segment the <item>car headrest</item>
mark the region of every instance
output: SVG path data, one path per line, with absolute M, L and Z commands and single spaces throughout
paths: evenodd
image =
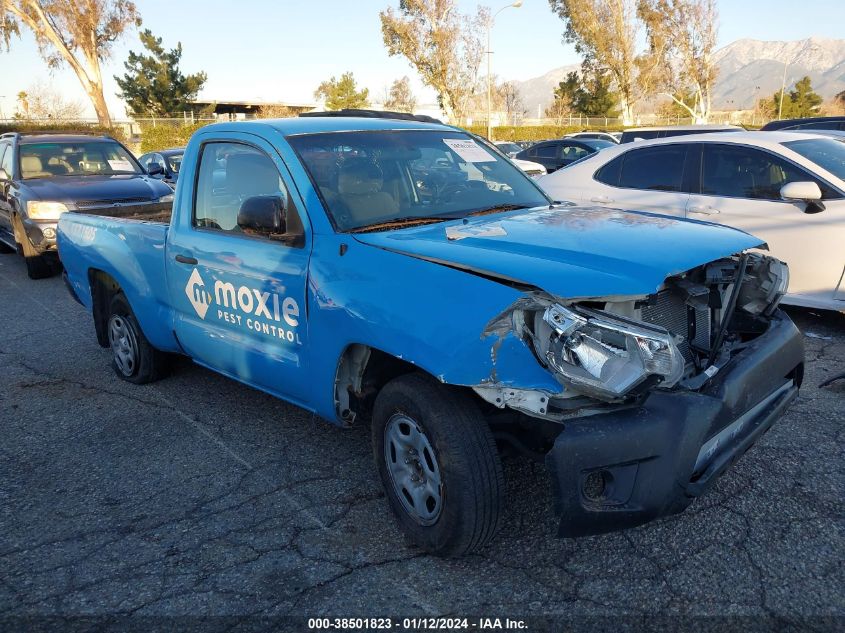
M 226 185 L 230 192 L 237 193 L 242 193 L 250 195 L 268 195 L 278 193 L 280 189 L 279 180 L 279 175 L 273 163 L 268 157 L 258 154 L 245 152 L 232 154 L 226 160 Z
M 25 155 L 21 157 L 21 169 L 24 174 L 34 174 L 43 172 L 43 167 L 41 159 L 37 156 L 31 155 Z
M 381 169 L 369 159 L 349 159 L 343 163 L 338 175 L 338 193 L 342 195 L 363 195 L 375 193 L 381 191 L 383 184 L 383 175 Z

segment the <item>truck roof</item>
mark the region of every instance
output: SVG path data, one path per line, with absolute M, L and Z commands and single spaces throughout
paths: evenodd
M 224 131 L 258 131 L 273 128 L 286 136 L 334 132 L 392 130 L 436 130 L 454 132 L 456 128 L 447 125 L 408 120 L 362 117 L 328 117 L 303 117 L 255 120 L 239 122 L 216 123 L 202 128 L 202 130 L 214 129 Z

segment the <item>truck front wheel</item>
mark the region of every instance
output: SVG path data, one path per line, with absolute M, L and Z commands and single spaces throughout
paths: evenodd
M 499 526 L 504 490 L 504 478 L 494 439 L 476 404 L 467 394 L 420 374 L 408 374 L 394 379 L 381 390 L 375 402 L 372 430 L 374 456 L 390 507 L 396 515 L 403 532 L 417 545 L 429 552 L 445 556 L 458 556 L 480 549 L 494 537 Z
M 110 304 L 107 331 L 110 348 L 112 352 L 112 365 L 117 375 L 122 379 L 137 384 L 145 384 L 156 380 L 164 374 L 166 362 L 165 355 L 151 346 L 141 330 L 125 296 L 120 292 L 113 296 Z

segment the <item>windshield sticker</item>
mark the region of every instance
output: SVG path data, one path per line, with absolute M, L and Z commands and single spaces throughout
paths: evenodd
M 126 171 L 133 172 L 134 170 L 133 166 L 130 161 L 126 160 L 107 160 L 108 164 L 113 171 Z
M 488 162 L 495 162 L 496 158 L 472 140 L 448 139 L 442 141 L 464 160 L 471 163 Z
M 479 237 L 504 236 L 508 234 L 501 225 L 484 225 L 480 226 L 448 226 L 446 229 L 446 235 L 448 240 L 452 241 L 464 239 L 470 237 Z

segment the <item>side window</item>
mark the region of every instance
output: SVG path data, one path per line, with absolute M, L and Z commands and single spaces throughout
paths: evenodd
M 672 192 L 683 191 L 683 173 L 687 150 L 687 146 L 683 144 L 674 144 L 633 150 L 624 154 L 618 186 L 626 188 Z
M 302 235 L 302 224 L 289 198 L 288 192 L 272 159 L 261 151 L 251 146 L 233 142 L 212 142 L 204 145 L 201 152 L 198 176 L 196 186 L 195 205 L 193 223 L 196 227 L 223 231 L 228 233 L 264 237 L 285 241 L 287 237 Z M 278 198 L 286 224 L 286 231 L 282 233 L 273 233 L 250 228 L 244 228 L 238 225 L 238 215 L 245 200 L 256 197 Z
M 560 158 L 568 162 L 572 162 L 591 154 L 588 150 L 580 146 L 568 144 L 565 144 L 560 147 Z
M 0 168 L 5 171 L 10 179 L 13 175 L 13 158 L 14 150 L 10 143 L 4 143 L 0 145 Z
M 830 189 L 808 173 L 772 154 L 752 148 L 709 143 L 704 145 L 702 160 L 701 193 L 705 195 L 713 195 L 753 199 L 780 200 L 780 188 L 788 182 L 803 181 L 817 182 L 824 193 Z
M 535 149 L 535 156 L 543 158 L 555 158 L 556 156 L 557 148 L 555 144 L 548 144 L 546 145 L 542 145 L 538 147 L 532 149 Z
M 624 159 L 624 154 L 617 157 L 603 166 L 595 172 L 594 179 L 605 184 L 616 187 L 619 186 L 619 181 L 621 173 L 622 164 Z

